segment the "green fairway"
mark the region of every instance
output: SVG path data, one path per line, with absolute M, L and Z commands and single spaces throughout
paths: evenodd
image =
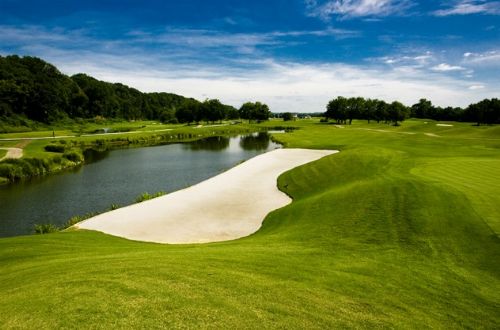
M 465 123 L 446 123 L 454 126 L 437 126 L 434 121 L 414 120 L 405 122 L 399 127 L 355 121 L 352 126 L 338 126 L 311 120 L 293 122 L 271 121 L 265 124 L 271 127 L 284 124 L 301 128 L 290 133 L 275 134 L 274 138 L 291 148 L 337 149 L 341 152 L 284 173 L 279 179 L 279 188 L 294 198 L 293 203 L 268 215 L 261 229 L 251 236 L 234 241 L 199 245 L 163 245 L 130 241 L 90 231 L 72 231 L 43 235 L 0 239 L 0 324 L 2 328 L 52 329 L 57 328 L 341 328 L 472 328 L 499 329 L 500 323 L 500 126 L 475 127 Z

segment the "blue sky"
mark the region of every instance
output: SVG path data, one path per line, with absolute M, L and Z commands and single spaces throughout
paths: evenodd
M 424 97 L 439 105 L 463 106 L 487 97 L 500 97 L 500 1 L 478 0 L 445 0 L 427 1 L 405 0 L 346 0 L 190 1 L 134 1 L 128 0 L 42 1 L 0 0 L 0 54 L 34 55 L 50 61 L 67 74 L 84 72 L 107 81 L 122 82 L 144 91 L 168 91 L 200 99 L 213 98 L 237 106 L 246 101 L 259 100 L 268 103 L 273 111 L 322 112 L 328 100 L 338 95 L 380 98 L 389 101 L 397 99 L 409 105 Z

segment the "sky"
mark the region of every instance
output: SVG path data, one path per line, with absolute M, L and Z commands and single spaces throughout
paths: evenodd
M 432 1 L 400 0 L 255 0 L 251 1 L 233 0 L 193 1 L 128 0 L 44 1 L 0 0 L 0 56 L 13 54 L 36 56 L 55 64 L 63 73 L 70 75 L 83 72 L 105 81 L 121 82 L 145 92 L 170 92 L 199 99 L 214 98 L 238 107 L 245 101 L 261 101 L 267 103 L 273 112 L 324 112 L 327 101 L 340 95 L 383 99 L 390 102 L 398 99 L 409 106 L 424 97 L 441 106 L 465 106 L 485 98 L 500 97 L 500 1 L 478 0 L 436 0 Z

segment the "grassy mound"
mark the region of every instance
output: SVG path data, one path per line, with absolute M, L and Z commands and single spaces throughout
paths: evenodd
M 342 152 L 284 173 L 279 179 L 279 187 L 294 198 L 294 203 L 270 214 L 258 232 L 246 238 L 229 242 L 200 245 L 170 246 L 129 241 L 90 231 L 65 232 L 45 235 L 0 239 L 0 323 L 6 328 L 112 327 L 123 328 L 193 327 L 270 328 L 392 327 L 419 328 L 499 328 L 500 280 L 500 242 L 499 238 L 500 200 L 500 132 L 498 127 L 477 127 L 456 123 L 451 127 L 437 127 L 434 122 L 411 121 L 400 127 L 355 122 L 351 127 L 338 128 L 333 125 L 303 121 L 291 123 L 302 129 L 275 136 L 289 147 L 340 148 Z

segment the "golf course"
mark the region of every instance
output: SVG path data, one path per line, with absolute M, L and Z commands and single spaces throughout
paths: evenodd
M 291 126 L 296 129 L 272 135 L 273 140 L 288 148 L 340 151 L 284 172 L 275 183 L 281 191 L 293 199 L 291 203 L 268 214 L 256 233 L 234 240 L 200 244 L 162 244 L 129 240 L 95 231 L 73 228 L 50 234 L 0 238 L 0 328 L 11 329 L 25 328 L 46 329 L 83 327 L 87 328 L 146 329 L 164 328 L 323 329 L 333 328 L 500 329 L 500 126 L 413 119 L 405 121 L 399 126 L 356 120 L 350 125 L 339 125 L 314 118 L 287 122 L 275 120 L 260 123 L 259 127 Z M 42 141 L 31 144 L 41 149 Z

